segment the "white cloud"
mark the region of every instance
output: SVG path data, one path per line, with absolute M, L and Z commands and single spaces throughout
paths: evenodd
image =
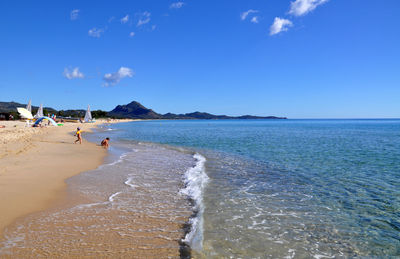
M 137 27 L 141 26 L 150 22 L 150 19 L 151 13 L 150 13 L 146 11 L 144 12 L 139 14 L 139 19 L 137 25 Z
M 129 15 L 124 16 L 123 19 L 122 17 L 120 21 L 122 21 L 120 22 L 124 24 L 127 23 L 129 20 Z
M 65 77 L 70 80 L 72 79 L 83 78 L 84 78 L 84 74 L 81 72 L 80 72 L 78 67 L 76 67 L 71 70 L 70 70 L 67 68 L 65 68 L 63 73 L 64 77 Z
M 157 27 L 156 25 L 152 25 L 151 29 L 152 29 L 153 32 Z
M 72 10 L 70 14 L 70 18 L 71 20 L 75 20 L 78 19 L 79 14 L 80 10 L 79 9 L 76 9 Z
M 254 16 L 253 18 L 252 16 L 251 22 L 254 23 L 259 23 L 259 17 L 258 16 Z
M 134 37 L 135 36 L 135 32 L 130 32 L 129 35 L 130 37 Z
M 125 67 L 120 67 L 120 68 L 117 72 L 113 73 L 108 73 L 104 75 L 103 79 L 105 82 L 104 84 L 106 87 L 115 85 L 120 82 L 120 80 L 126 77 L 133 77 L 134 73 L 132 69 Z
M 100 38 L 102 33 L 104 33 L 104 29 L 101 29 L 93 28 L 88 31 L 88 35 L 92 37 Z
M 245 20 L 248 16 L 248 15 L 252 13 L 256 13 L 259 11 L 257 10 L 249 9 L 249 10 L 242 13 L 241 14 L 240 16 L 241 20 Z
M 170 9 L 179 9 L 186 3 L 182 2 L 174 2 L 176 3 L 172 3 L 170 6 Z
M 301 16 L 306 14 L 312 11 L 318 6 L 327 2 L 329 0 L 296 0 L 292 2 L 291 3 L 289 13 L 290 14 L 297 16 Z
M 277 17 L 274 19 L 274 23 L 271 25 L 270 30 L 270 35 L 274 35 L 284 31 L 287 31 L 289 26 L 290 27 L 294 24 L 289 20 Z

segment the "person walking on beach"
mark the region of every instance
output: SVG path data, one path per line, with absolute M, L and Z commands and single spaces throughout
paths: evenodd
M 82 140 L 81 131 L 79 127 L 78 127 L 76 132 L 75 135 L 76 137 L 77 135 L 77 140 L 75 140 L 74 144 L 76 144 L 79 140 L 80 144 L 82 144 Z
M 109 147 L 109 142 L 110 138 L 108 137 L 106 138 L 103 140 L 102 139 L 101 145 L 102 147 L 107 148 Z

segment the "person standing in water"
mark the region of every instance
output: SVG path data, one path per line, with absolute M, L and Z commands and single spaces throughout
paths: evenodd
M 102 147 L 107 148 L 109 147 L 109 142 L 110 138 L 108 137 L 106 138 L 103 140 L 102 139 L 101 145 Z
M 76 132 L 75 135 L 76 137 L 77 135 L 77 140 L 75 140 L 74 144 L 75 144 L 79 141 L 80 144 L 82 144 L 82 140 L 81 131 L 79 127 L 78 127 Z

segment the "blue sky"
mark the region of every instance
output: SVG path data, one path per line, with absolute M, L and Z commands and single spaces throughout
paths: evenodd
M 290 118 L 359 118 L 400 117 L 400 21 L 398 17 L 400 0 L 374 0 L 235 0 L 223 1 L 195 0 L 173 1 L 160 0 L 122 1 L 1 1 L 0 32 L 0 101 L 15 101 L 25 103 L 31 98 L 34 105 L 42 104 L 58 109 L 85 108 L 89 103 L 93 109 L 111 110 L 118 104 L 125 104 L 135 100 L 160 113 L 172 112 L 179 113 L 202 111 L 218 114 L 239 115 L 245 114 L 286 116 Z

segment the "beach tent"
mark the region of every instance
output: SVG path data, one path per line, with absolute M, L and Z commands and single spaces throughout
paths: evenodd
M 26 107 L 26 110 L 30 112 L 31 113 L 32 112 L 31 107 L 31 101 L 30 99 Z
M 35 116 L 33 117 L 37 119 L 43 117 L 44 116 L 43 113 L 43 105 L 41 104 Z
M 31 112 L 24 108 L 17 108 L 17 110 L 22 118 L 29 119 L 33 119 L 33 117 L 31 113 Z
M 84 118 L 84 122 L 88 122 L 92 120 L 92 117 L 90 109 L 90 105 L 89 104 Z
M 52 119 L 51 118 L 46 116 L 41 116 L 43 117 L 38 118 L 34 124 L 34 125 L 38 125 L 43 119 L 45 119 L 49 120 L 52 124 L 54 126 L 58 126 L 56 122 Z

